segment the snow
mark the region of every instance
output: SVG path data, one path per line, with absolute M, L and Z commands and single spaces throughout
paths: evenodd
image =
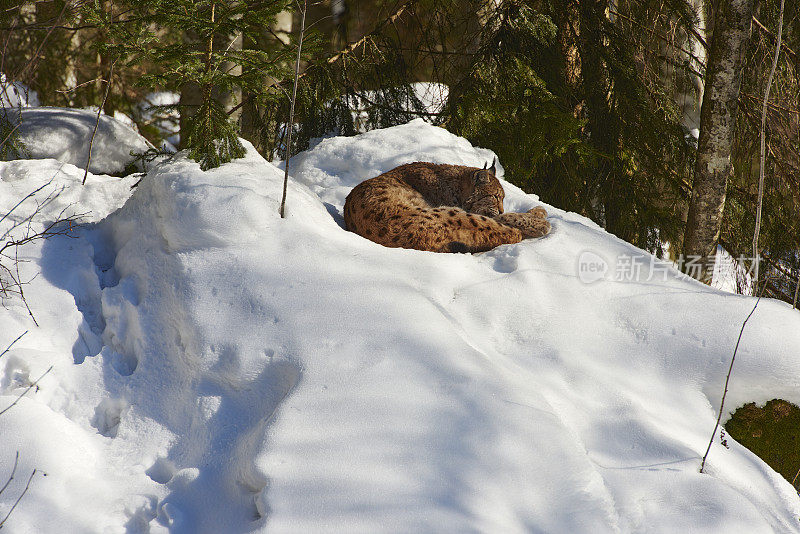
M 719 244 L 716 250 L 714 266 L 711 286 L 721 290 L 732 293 L 753 294 L 752 274 L 755 267 L 753 259 L 742 256 L 735 258 Z
M 39 100 L 38 93 L 29 89 L 25 84 L 15 81 L 9 81 L 4 73 L 0 73 L 0 107 L 7 108 L 22 108 L 39 106 Z
M 17 131 L 31 159 L 54 159 L 80 167 L 85 168 L 88 156 L 90 143 L 97 119 L 97 111 L 47 107 L 35 107 L 21 109 L 21 123 Z M 106 174 L 117 175 L 122 174 L 134 161 L 136 157 L 130 153 L 142 154 L 152 147 L 147 140 L 121 121 L 101 114 L 97 132 L 92 147 L 92 154 L 89 171 L 95 174 Z M 141 162 L 136 166 L 141 170 Z M 15 115 L 12 120 L 19 120 Z
M 0 408 L 7 405 L 51 365 L 54 369 L 2 419 L 0 475 L 10 472 L 16 450 L 21 451 L 18 475 L 0 498 L 0 514 L 13 505 L 33 467 L 42 470 L 5 526 L 11 532 L 211 532 L 799 532 L 800 500 L 790 484 L 728 436 L 729 450 L 714 442 L 704 475 L 697 472 L 712 430 L 736 336 L 756 300 L 703 286 L 578 216 L 548 205 L 552 234 L 479 254 L 439 254 L 381 247 L 341 228 L 345 194 L 358 182 L 408 161 L 424 160 L 481 166 L 495 155 L 418 119 L 405 125 L 346 138 L 330 138 L 291 160 L 286 220 L 278 217 L 283 173 L 248 147 L 248 156 L 207 172 L 180 154 L 154 167 L 131 194 L 133 179 L 91 175 L 81 188 L 82 170 L 50 160 L 0 163 L 0 210 L 58 174 L 51 186 L 66 186 L 44 219 L 66 206 L 92 213 L 77 237 L 52 239 L 24 247 L 23 275 L 32 279 L 25 292 L 41 326 L 35 329 L 20 302 L 9 300 L 0 315 L 0 348 L 30 330 L 0 361 Z M 800 403 L 800 316 L 783 302 L 761 300 L 743 335 L 725 409 L 778 397 Z M 505 182 L 507 210 L 521 211 L 541 203 Z M 602 277 L 582 278 L 580 257 L 608 266 Z

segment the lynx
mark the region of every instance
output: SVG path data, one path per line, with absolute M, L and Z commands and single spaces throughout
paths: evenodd
M 541 206 L 524 213 L 503 213 L 504 190 L 495 175 L 495 162 L 488 170 L 485 164 L 483 169 L 456 165 L 416 162 L 403 165 L 361 183 L 350 192 L 344 205 L 344 218 L 347 229 L 384 246 L 408 248 L 436 252 L 482 252 L 506 243 L 516 243 L 526 238 L 541 237 L 549 232 L 550 226 L 546 219 L 547 213 Z

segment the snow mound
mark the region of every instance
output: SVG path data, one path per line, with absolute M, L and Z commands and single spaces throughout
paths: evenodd
M 20 115 L 21 123 L 17 131 L 28 152 L 27 156 L 33 159 L 55 159 L 82 168 L 86 167 L 90 143 L 97 119 L 97 113 L 93 111 L 50 107 L 22 108 Z M 118 120 L 102 114 L 92 146 L 92 153 L 89 171 L 95 174 L 121 175 L 134 161 L 136 157 L 130 154 L 141 154 L 153 147 L 146 139 Z M 11 118 L 18 120 L 15 112 Z
M 82 185 L 84 170 L 70 164 L 51 159 L 40 160 L 15 160 L 7 162 L 0 162 L 0 217 L 6 214 L 21 199 L 42 186 L 41 191 L 22 204 L 14 212 L 14 216 L 6 219 L 5 224 L 30 218 L 37 204 L 42 204 L 46 198 L 51 197 L 42 211 L 42 217 L 33 220 L 35 226 L 53 221 L 58 214 L 65 216 L 80 215 L 83 222 L 96 222 L 106 217 L 112 212 L 121 207 L 131 194 L 131 188 L 139 179 L 134 176 L 110 180 L 108 176 L 87 174 L 86 183 Z M 0 236 L 7 228 L 0 224 Z
M 322 201 L 337 206 L 341 211 L 346 196 L 353 187 L 362 181 L 403 164 L 418 161 L 425 161 L 482 167 L 490 164 L 497 155 L 491 150 L 472 147 L 468 141 L 441 128 L 430 126 L 422 119 L 415 119 L 407 124 L 388 129 L 372 131 L 352 137 L 336 137 L 324 139 L 312 149 L 297 155 L 290 160 L 290 174 L 313 191 Z M 498 178 L 504 175 L 504 168 L 498 162 L 497 167 Z
M 382 247 L 342 229 L 340 216 L 345 194 L 358 182 L 414 159 L 482 166 L 494 155 L 421 120 L 351 138 L 331 138 L 292 160 L 286 219 L 278 217 L 283 174 L 248 147 L 248 156 L 207 172 L 180 154 L 150 171 L 125 205 L 72 240 L 54 239 L 27 255 L 43 273 L 29 288 L 32 307 L 41 310 L 41 329 L 17 343 L 0 363 L 0 407 L 10 402 L 30 378 L 55 365 L 37 393 L 22 400 L 3 420 L 2 451 L 21 450 L 20 471 L 45 470 L 13 513 L 10 532 L 510 532 L 800 532 L 800 500 L 790 484 L 729 437 L 730 450 L 714 444 L 705 475 L 697 472 L 714 421 L 736 335 L 755 301 L 698 284 L 579 216 L 548 207 L 553 230 L 546 238 L 502 246 L 483 254 L 440 254 Z M 742 339 L 726 408 L 777 397 L 800 403 L 800 316 L 783 303 L 762 299 Z M 13 308 L 0 319 L 0 348 L 11 342 L 28 323 L 23 309 Z M 506 184 L 506 209 L 521 210 L 539 204 L 536 198 Z M 0 498 L 0 510 L 6 510 L 22 487 L 16 481 Z M 606 276 L 587 278 L 581 258 L 605 267 Z M 46 175 L 21 163 L 17 171 L 0 174 L 5 183 L 26 172 Z M 2 454 L 0 472 L 10 471 L 14 456 Z M 109 194 L 108 213 L 117 205 L 122 188 Z

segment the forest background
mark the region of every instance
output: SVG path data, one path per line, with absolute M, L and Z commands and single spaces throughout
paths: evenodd
M 713 255 L 718 245 L 737 259 L 738 291 L 752 293 L 752 250 L 758 201 L 762 105 L 778 41 L 780 51 L 766 110 L 763 211 L 758 247 L 766 295 L 796 304 L 800 273 L 800 32 L 800 6 L 778 0 L 416 0 L 238 1 L 44 0 L 33 2 L 3 2 L 0 23 L 4 90 L 26 88 L 36 92 L 41 105 L 101 108 L 106 114 L 125 113 L 157 148 L 169 139 L 186 149 L 207 169 L 242 154 L 239 137 L 249 140 L 267 159 L 284 159 L 298 48 L 302 38 L 291 154 L 307 148 L 316 138 L 391 126 L 421 117 L 498 154 L 509 180 L 548 203 L 589 217 L 615 235 L 661 257 L 682 263 L 687 254 Z M 725 126 L 730 165 L 718 176 L 723 198 L 707 199 L 698 184 L 698 153 L 707 150 L 712 114 Z M 17 157 L 25 149 L 13 141 L 18 109 L 6 107 L 0 119 L 3 159 Z M 704 246 L 692 248 L 686 239 L 700 220 L 706 223 L 720 218 Z M 713 101 L 709 90 L 713 77 L 727 82 L 735 97 Z M 738 27 L 744 39 L 724 53 Z M 429 82 L 424 100 L 415 82 Z M 164 123 L 174 117 L 174 132 L 164 132 Z M 710 73 L 734 70 L 732 79 Z M 701 115 L 704 96 L 711 103 Z M 173 93 L 173 100 L 153 96 Z M 708 269 L 696 275 L 707 281 Z

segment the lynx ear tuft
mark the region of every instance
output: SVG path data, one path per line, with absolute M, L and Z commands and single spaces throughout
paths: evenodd
M 487 169 L 488 163 L 485 163 L 483 168 L 484 170 Z
M 488 170 L 495 174 L 496 171 L 496 157 L 494 157 L 492 165 Z

